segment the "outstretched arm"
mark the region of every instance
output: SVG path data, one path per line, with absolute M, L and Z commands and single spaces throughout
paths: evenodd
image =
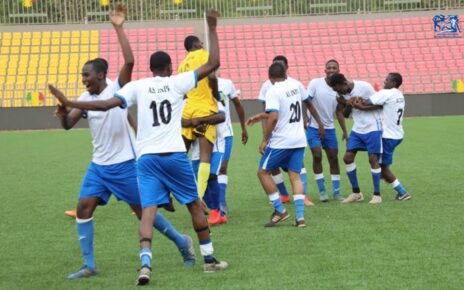
M 62 92 L 52 85 L 49 85 L 49 89 L 52 94 L 58 99 L 62 106 L 66 107 L 70 107 L 83 110 L 106 111 L 112 108 L 117 107 L 121 107 L 125 105 L 122 100 L 122 99 L 115 97 L 106 100 L 92 101 L 71 101 L 66 98 Z
M 210 46 L 209 57 L 207 63 L 203 65 L 197 69 L 198 80 L 200 80 L 207 76 L 215 70 L 220 66 L 220 59 L 218 39 L 216 28 L 217 26 L 217 19 L 219 14 L 216 10 L 210 9 L 207 13 L 207 18 Z
M 127 10 L 127 6 L 121 3 L 117 4 L 117 5 L 115 10 L 110 11 L 109 17 L 114 28 L 116 32 L 122 51 L 124 59 L 124 63 L 120 71 L 118 80 L 121 87 L 131 81 L 131 76 L 134 65 L 134 56 L 128 40 L 123 28 L 123 23 L 124 23 Z
M 321 120 L 317 111 L 310 100 L 309 101 L 309 98 L 304 101 L 304 102 L 312 117 L 313 118 L 315 119 L 318 125 L 318 129 L 320 138 L 323 139 L 324 139 L 325 133 L 324 126 Z
M 262 123 L 263 127 L 263 135 L 264 133 L 266 124 L 265 120 L 267 120 L 269 116 L 268 115 L 267 113 L 263 112 L 261 112 L 247 119 L 246 124 L 246 125 L 251 126 L 258 122 L 263 121 Z
M 235 109 L 239 118 L 242 132 L 242 144 L 246 144 L 248 140 L 248 133 L 245 124 L 245 111 L 238 97 L 232 99 L 233 103 L 234 103 Z
M 60 119 L 62 127 L 66 130 L 73 128 L 73 127 L 80 119 L 82 115 L 82 111 L 79 109 L 73 109 L 69 111 L 64 105 L 58 104 L 54 113 L 56 117 Z

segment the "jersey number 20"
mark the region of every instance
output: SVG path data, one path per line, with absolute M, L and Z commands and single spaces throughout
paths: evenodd
M 150 107 L 153 113 L 153 127 L 160 126 L 160 120 L 163 124 L 167 124 L 170 122 L 172 109 L 171 104 L 168 100 L 163 100 L 159 105 L 159 109 L 157 103 L 154 101 L 151 102 Z
M 301 109 L 300 102 L 297 102 L 290 105 L 290 107 L 291 115 L 289 123 L 292 123 L 299 122 L 301 118 Z

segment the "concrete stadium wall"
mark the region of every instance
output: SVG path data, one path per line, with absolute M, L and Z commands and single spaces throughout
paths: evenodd
M 60 123 L 53 115 L 54 107 L 40 107 L 34 108 L 27 107 L 23 108 L 0 108 L 0 130 L 23 130 L 46 129 L 61 129 Z M 464 94 L 453 94 L 448 94 L 406 95 L 406 117 L 424 116 L 464 115 Z M 256 100 L 244 100 L 243 102 L 247 117 L 262 111 L 262 105 Z M 239 122 L 234 108 L 230 108 L 233 122 Z M 87 128 L 87 122 L 82 120 L 76 125 L 76 128 Z M 136 115 L 136 110 L 131 110 L 134 115 Z

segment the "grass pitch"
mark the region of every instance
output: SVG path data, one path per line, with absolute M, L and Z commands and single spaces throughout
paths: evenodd
M 307 229 L 292 228 L 290 220 L 274 228 L 263 228 L 272 210 L 255 174 L 259 158 L 258 149 L 261 133 L 259 126 L 251 127 L 249 144 L 242 146 L 238 139 L 240 129 L 236 128 L 236 136 L 229 172 L 228 200 L 231 211 L 229 224 L 212 228 L 216 257 L 230 262 L 230 269 L 221 273 L 204 274 L 201 269 L 202 260 L 193 269 L 183 269 L 181 257 L 172 243 L 155 232 L 153 251 L 153 276 L 148 289 L 462 289 L 464 278 L 464 197 L 463 116 L 453 117 L 409 118 L 405 120 L 406 137 L 396 153 L 392 170 L 414 197 L 410 201 L 398 202 L 393 200 L 395 193 L 388 185 L 382 184 L 383 204 L 375 206 L 367 204 L 373 189 L 366 154 L 359 154 L 357 161 L 359 182 L 366 199 L 364 203 L 343 205 L 332 201 L 327 204 L 319 203 L 313 175 L 308 173 L 311 195 L 317 206 L 306 209 Z M 0 132 L 0 194 L 1 198 L 0 209 L 0 289 L 133 289 L 139 263 L 138 250 L 137 221 L 126 205 L 113 199 L 108 205 L 97 209 L 95 216 L 95 245 L 96 261 L 101 272 L 97 277 L 69 282 L 65 276 L 77 270 L 82 264 L 74 221 L 64 216 L 63 211 L 75 207 L 80 183 L 91 157 L 90 135 L 88 130 L 54 131 Z M 194 236 L 187 211 L 177 204 L 177 212 L 164 214 L 181 231 Z M 342 164 L 342 192 L 346 196 L 351 189 Z M 305 159 L 306 168 L 311 172 L 311 158 L 308 150 Z M 324 160 L 327 187 L 331 190 L 327 164 Z M 286 205 L 287 210 L 293 215 L 293 205 Z M 201 254 L 195 237 L 197 257 Z M 344 151 L 346 144 L 340 143 L 340 151 Z

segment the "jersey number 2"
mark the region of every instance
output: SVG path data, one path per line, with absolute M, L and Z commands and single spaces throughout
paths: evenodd
M 154 101 L 151 102 L 150 107 L 153 113 L 153 127 L 160 126 L 160 119 L 163 124 L 167 124 L 170 122 L 172 109 L 171 104 L 168 100 L 163 100 L 159 105 L 159 109 L 156 102 Z
M 289 122 L 290 123 L 292 123 L 299 122 L 301 118 L 301 109 L 300 102 L 296 102 L 296 103 L 290 105 L 291 116 Z

